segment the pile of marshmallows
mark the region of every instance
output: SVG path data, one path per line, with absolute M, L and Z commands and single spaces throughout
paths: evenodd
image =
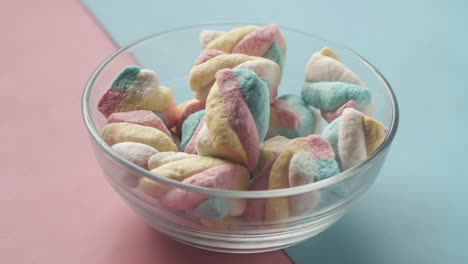
M 159 176 L 189 184 L 211 188 L 231 190 L 269 190 L 293 187 L 310 183 L 331 177 L 362 162 L 377 149 L 384 140 L 387 132 L 383 124 L 368 116 L 372 113 L 373 105 L 371 94 L 364 84 L 340 59 L 330 48 L 324 48 L 311 56 L 305 71 L 305 83 L 300 95 L 288 94 L 277 97 L 285 59 L 286 45 L 280 29 L 275 25 L 260 26 L 239 27 L 227 32 L 202 30 L 200 40 L 203 51 L 196 61 L 190 73 L 190 86 L 196 98 L 180 105 L 176 105 L 170 88 L 160 86 L 160 80 L 154 72 L 134 66 L 127 67 L 115 79 L 98 104 L 98 109 L 108 119 L 101 136 L 119 155 Z M 284 220 L 310 211 L 317 203 L 316 195 L 304 195 L 266 199 L 227 199 L 208 196 L 161 184 L 150 179 L 133 176 L 129 187 L 137 188 L 146 195 L 157 199 L 162 206 L 172 210 L 183 212 L 207 225 L 218 223 L 228 224 L 235 220 L 267 222 Z M 346 191 L 346 186 L 336 186 L 333 190 L 339 195 Z M 319 136 L 322 117 L 329 123 Z

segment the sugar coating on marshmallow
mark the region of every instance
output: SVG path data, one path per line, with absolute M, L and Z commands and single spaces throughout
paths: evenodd
M 219 220 L 229 215 L 234 216 L 238 216 L 242 214 L 245 208 L 245 199 L 231 199 L 213 198 L 203 194 L 177 188 L 173 188 L 166 193 L 159 199 L 162 205 L 175 210 L 186 211 L 190 211 L 190 214 L 202 219 Z M 232 190 L 247 190 L 250 176 L 245 167 L 230 163 L 226 163 L 221 165 L 209 168 L 185 179 L 182 182 L 193 185 L 209 188 Z
M 302 97 L 306 103 L 318 109 L 326 111 L 332 111 L 352 100 L 358 105 L 358 110 L 364 111 L 371 102 L 371 94 L 369 90 L 363 87 L 352 84 L 340 82 L 306 82 L 301 93 Z
M 216 75 L 217 81 L 212 88 L 206 104 L 206 129 L 202 128 L 197 136 L 197 153 L 201 155 L 211 155 L 244 165 L 250 170 L 254 169 L 258 161 L 258 152 L 260 144 L 266 135 L 268 127 L 269 113 L 269 97 L 267 85 L 253 72 L 245 69 L 225 69 L 220 71 Z
M 298 138 L 291 140 L 281 149 L 281 153 L 256 177 L 250 188 L 254 190 L 265 189 L 269 190 L 286 188 L 298 186 L 314 182 L 314 181 L 330 177 L 340 172 L 339 171 L 332 148 L 328 142 L 323 137 L 316 135 L 312 135 L 304 138 Z M 260 201 L 247 201 L 246 217 L 258 221 L 270 221 L 274 222 L 284 220 L 291 216 L 297 215 L 311 209 L 316 205 L 317 201 L 311 198 L 317 199 L 317 194 L 309 194 L 299 195 L 293 199 L 289 199 L 289 197 L 279 197 L 267 199 Z
M 227 32 L 224 32 L 211 40 L 204 48 L 206 50 L 212 49 L 221 50 L 227 53 L 231 53 L 236 44 L 241 40 L 247 35 L 255 30 L 259 27 L 248 25 L 250 26 L 246 26 L 235 28 Z
M 123 122 L 137 124 L 139 125 L 153 127 L 161 131 L 167 135 L 167 136 L 172 138 L 171 132 L 167 128 L 163 121 L 154 113 L 150 111 L 146 110 L 135 110 L 133 111 L 112 113 L 107 119 L 107 123 L 116 123 Z
M 330 111 L 323 111 L 321 112 L 321 116 L 328 122 L 330 123 L 331 122 L 337 118 L 342 115 L 343 111 L 348 108 L 358 109 L 358 104 L 356 101 L 352 100 L 351 100 L 334 110 Z
M 118 153 L 121 156 L 127 160 L 143 168 L 148 169 L 148 162 L 149 158 L 159 152 L 154 148 L 145 144 L 133 142 L 122 142 L 112 145 L 112 149 Z
M 320 129 L 320 117 L 317 111 L 309 107 L 300 96 L 289 94 L 281 96 L 271 105 L 270 118 L 270 124 L 267 138 L 278 135 L 290 138 L 303 137 L 309 135 L 318 133 Z
M 147 169 L 152 170 L 159 167 L 163 165 L 177 160 L 181 160 L 187 158 L 194 157 L 194 155 L 183 152 L 158 152 L 154 154 L 147 160 Z
M 187 178 L 195 174 L 208 169 L 212 167 L 224 164 L 226 161 L 219 159 L 210 157 L 206 157 L 194 155 L 193 157 L 186 158 L 173 161 L 162 165 L 150 171 L 156 175 L 178 181 L 182 181 Z M 162 194 L 167 191 L 170 187 L 166 185 L 150 180 L 151 179 L 141 178 L 139 187 L 142 191 L 149 196 L 156 197 Z
M 219 50 L 206 50 L 202 52 L 196 60 L 194 64 L 194 65 L 198 65 L 203 63 L 213 58 L 223 54 L 228 54 L 223 51 Z
M 105 92 L 98 104 L 98 110 L 106 117 L 115 112 L 126 112 L 134 110 L 148 110 L 154 112 L 160 116 L 168 128 L 172 128 L 177 117 L 176 108 L 171 89 L 161 86 L 159 78 L 155 73 L 147 69 L 142 69 L 137 66 L 129 66 L 122 71 L 112 83 L 110 89 Z
M 338 55 L 332 50 L 326 47 L 312 55 L 307 64 L 305 71 L 305 80 L 308 82 L 337 81 L 354 84 L 360 86 L 365 86 L 363 82 L 358 78 L 356 74 L 349 69 L 340 59 Z
M 134 142 L 123 142 L 115 144 L 110 147 L 119 155 L 125 159 L 145 169 L 148 169 L 147 163 L 149 158 L 155 154 L 159 152 L 152 147 L 145 144 L 138 143 Z M 123 170 L 115 175 L 116 179 L 125 185 L 131 188 L 134 188 L 138 186 L 140 175 L 137 173 L 130 170 Z
M 200 33 L 200 47 L 204 49 L 207 47 L 208 43 L 209 43 L 226 32 L 222 31 L 212 30 L 202 30 Z
M 177 112 L 178 118 L 176 122 L 175 129 L 178 136 L 179 137 L 181 137 L 182 133 L 182 126 L 186 119 L 192 114 L 205 109 L 205 103 L 194 99 L 187 101 L 177 106 Z
M 247 61 L 236 66 L 235 68 L 239 68 L 246 69 L 250 70 L 256 73 L 261 80 L 265 81 L 269 89 L 270 98 L 270 102 L 274 101 L 278 94 L 278 87 L 280 83 L 281 79 L 281 73 L 278 64 L 274 63 L 273 61 L 261 58 L 257 58 L 259 59 L 251 60 Z
M 281 74 L 279 66 L 274 62 L 264 58 L 239 54 L 222 54 L 206 59 L 198 59 L 202 62 L 196 65 L 191 69 L 189 77 L 190 85 L 195 94 L 195 98 L 201 102 L 205 102 L 210 91 L 216 79 L 215 75 L 219 71 L 226 68 L 245 68 L 256 72 L 258 76 L 268 84 L 268 87 L 271 92 L 272 96 L 276 96 L 279 83 L 281 78 Z
M 181 132 L 181 149 L 188 153 L 192 154 L 196 154 L 195 144 L 196 146 L 196 138 L 200 130 L 204 124 L 205 110 L 201 110 L 188 116 L 184 121 L 182 125 Z
M 259 156 L 259 160 L 256 171 L 253 174 L 254 177 L 259 173 L 272 162 L 274 161 L 288 143 L 289 143 L 290 139 L 287 138 L 282 136 L 276 136 L 264 141 L 260 148 Z
M 281 70 L 282 70 L 285 61 L 286 53 L 286 43 L 278 26 L 273 24 L 262 26 L 263 27 L 253 26 L 247 26 L 235 28 L 227 32 L 216 32 L 208 30 L 202 31 L 200 38 L 201 45 L 206 50 L 220 50 L 226 53 L 234 53 L 245 54 L 259 57 L 263 57 L 271 60 L 278 64 Z
M 327 122 L 331 122 L 342 114 L 343 110 L 347 108 L 353 108 L 369 115 L 373 114 L 375 108 L 375 104 L 369 92 L 362 81 L 343 63 L 335 52 L 328 48 L 325 48 L 313 54 L 310 59 L 306 67 L 305 74 L 305 84 L 302 93 L 304 100 L 312 106 L 321 110 L 321 114 Z
M 177 151 L 178 149 L 174 142 L 164 133 L 159 130 L 152 127 L 138 125 L 136 124 L 127 123 L 121 122 L 123 123 L 115 123 L 107 124 L 104 128 L 102 134 L 103 139 L 111 146 L 118 143 L 125 142 L 135 142 L 145 144 L 154 148 L 159 151 Z
M 323 131 L 323 135 L 330 143 L 333 147 L 337 160 L 340 165 L 342 171 L 346 170 L 359 164 L 365 160 L 374 153 L 377 148 L 382 144 L 385 138 L 387 131 L 384 125 L 376 120 L 361 113 L 351 108 L 344 110 L 342 115 L 327 126 Z

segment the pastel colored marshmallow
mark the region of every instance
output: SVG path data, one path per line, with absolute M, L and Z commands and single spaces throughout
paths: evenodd
M 148 169 L 148 159 L 159 151 L 150 146 L 144 144 L 133 142 L 122 142 L 112 145 L 112 149 L 119 155 L 125 159 L 145 169 Z M 127 173 L 121 180 L 123 183 L 132 188 L 137 187 L 140 176 L 136 173 Z
M 171 132 L 167 128 L 163 121 L 153 112 L 146 110 L 135 110 L 133 111 L 112 113 L 107 119 L 107 123 L 114 123 L 123 122 L 136 124 L 144 126 L 154 127 L 164 133 L 169 137 L 172 138 Z
M 209 43 L 220 36 L 225 33 L 224 31 L 212 30 L 202 30 L 200 33 L 200 47 L 202 47 L 204 49 L 208 44 Z
M 177 188 L 173 188 L 159 199 L 162 205 L 175 210 L 184 211 L 201 219 L 218 220 L 225 218 L 227 216 L 239 216 L 245 211 L 245 199 L 228 199 L 216 197 L 212 197 L 199 193 Z M 194 175 L 181 181 L 185 183 L 208 188 L 231 190 L 247 190 L 249 183 L 250 176 L 245 167 L 231 163 L 227 163 L 222 165 L 216 166 Z
M 227 32 L 204 30 L 200 36 L 200 44 L 204 50 L 220 50 L 226 53 L 237 53 L 267 58 L 277 63 L 282 70 L 285 61 L 286 53 L 286 42 L 278 26 L 273 24 L 262 26 L 246 26 L 235 28 Z
M 353 84 L 364 87 L 364 83 L 359 79 L 357 75 L 346 66 L 335 52 L 329 48 L 325 47 L 319 51 L 314 53 L 309 60 L 306 67 L 305 72 L 305 82 L 312 82 L 336 81 Z
M 369 156 L 373 154 L 376 150 L 384 141 L 387 133 L 387 130 L 384 125 L 376 120 L 350 108 L 344 110 L 342 115 L 327 126 L 323 132 L 323 136 L 329 141 L 333 148 L 336 155 L 336 159 L 340 166 L 342 171 L 346 170 L 359 164 L 366 160 Z
M 337 163 L 331 146 L 326 139 L 318 135 L 311 135 L 307 137 L 297 138 L 289 141 L 275 160 L 268 165 L 253 182 L 250 188 L 252 190 L 270 190 L 288 188 L 308 184 L 321 179 L 328 178 L 339 173 L 339 168 Z M 278 197 L 266 199 L 248 201 L 246 210 L 244 214 L 246 219 L 254 221 L 276 222 L 280 222 L 294 216 L 298 216 L 311 210 L 318 202 L 318 193 L 314 192 L 310 192 L 292 197 Z
M 196 139 L 201 129 L 205 123 L 204 119 L 205 115 L 205 110 L 201 110 L 188 116 L 184 121 L 182 125 L 181 132 L 181 142 L 180 147 L 183 151 L 192 154 L 197 154 L 196 147 Z
M 229 54 L 225 52 L 220 50 L 206 50 L 202 52 L 196 60 L 194 64 L 194 65 L 198 65 L 203 63 L 211 59 L 220 55 L 227 54 Z
M 266 84 L 252 71 L 245 69 L 222 69 L 216 75 L 216 81 L 211 90 L 207 100 L 205 118 L 206 124 L 201 129 L 196 138 L 196 150 L 199 155 L 212 156 L 224 159 L 246 166 L 250 171 L 254 170 L 257 165 L 259 156 L 259 148 L 265 137 L 268 129 L 270 111 L 269 98 L 269 92 Z
M 172 161 L 168 163 L 163 164 L 151 170 L 152 173 L 162 177 L 168 178 L 177 181 L 181 181 L 194 175 L 201 172 L 213 167 L 227 163 L 227 161 L 216 158 L 194 155 L 191 157 L 185 158 Z M 153 197 L 157 197 L 165 193 L 171 187 L 151 180 L 150 179 L 142 178 L 139 185 L 142 191 L 147 195 Z
M 367 88 L 348 83 L 332 81 L 327 81 L 325 82 L 306 82 L 301 92 L 303 100 L 309 105 L 322 111 L 322 116 L 329 122 L 340 116 L 345 108 L 355 108 L 362 112 L 366 111 L 371 105 L 372 99 L 370 91 Z
M 270 91 L 270 99 L 273 101 L 277 94 L 277 90 L 281 79 L 281 73 L 278 64 L 270 60 L 264 58 L 240 54 L 227 54 L 221 53 L 214 55 L 212 50 L 208 50 L 203 52 L 201 56 L 203 59 L 198 59 L 199 64 L 195 65 L 191 70 L 189 78 L 191 88 L 195 95 L 196 99 L 202 102 L 205 102 L 211 88 L 216 80 L 215 76 L 218 71 L 227 68 L 244 68 L 254 71 L 259 77 L 261 79 L 266 82 Z M 204 56 L 205 53 L 211 53 L 208 55 Z
M 271 104 L 270 117 L 270 124 L 267 136 L 269 138 L 279 135 L 291 139 L 299 137 L 304 137 L 313 134 L 319 133 L 321 126 L 321 119 L 318 111 L 308 106 L 300 96 L 290 94 L 281 96 Z
M 209 188 L 232 190 L 247 190 L 249 183 L 250 176 L 248 170 L 244 167 L 240 165 L 216 158 L 185 154 L 182 156 L 174 156 L 177 154 L 169 154 L 172 155 L 170 162 L 166 158 L 166 163 L 162 162 L 156 167 L 151 170 L 153 174 L 189 184 Z M 159 200 L 161 204 L 167 208 L 180 211 L 185 211 L 189 214 L 201 219 L 215 220 L 219 220 L 229 216 L 238 216 L 242 214 L 245 208 L 245 201 L 242 199 L 233 199 L 225 200 L 214 197 L 210 197 L 198 192 L 193 192 L 183 189 L 175 188 L 155 182 L 146 178 L 140 178 L 139 188 L 147 195 L 153 197 Z M 154 161 L 152 156 L 150 163 Z
M 305 70 L 305 87 L 315 86 L 303 89 L 310 89 L 310 94 L 304 100 L 307 102 L 316 98 L 320 98 L 324 100 L 327 98 L 336 98 L 337 95 L 342 96 L 334 106 L 327 109 L 323 109 L 318 107 L 321 111 L 322 117 L 330 123 L 342 114 L 343 110 L 347 108 L 354 108 L 369 115 L 373 113 L 375 109 L 375 105 L 372 99 L 369 91 L 362 91 L 367 89 L 364 84 L 353 71 L 346 66 L 335 52 L 329 48 L 325 47 L 311 56 Z M 325 88 L 333 86 L 333 91 L 323 90 L 317 91 L 318 86 Z M 313 85 L 310 83 L 326 83 L 329 82 L 335 82 L 334 84 L 318 85 Z M 337 89 L 339 86 L 350 86 L 346 88 Z M 337 83 L 352 84 L 351 85 L 337 85 Z M 348 96 L 350 100 L 343 100 Z M 355 101 L 353 97 L 357 97 Z
M 112 149 L 117 152 L 120 156 L 129 161 L 145 169 L 148 169 L 148 161 L 150 157 L 159 152 L 154 148 L 145 144 L 134 142 L 122 142 L 112 145 Z
M 271 163 L 274 161 L 288 143 L 289 143 L 290 139 L 282 136 L 275 136 L 264 141 L 260 148 L 259 157 L 259 161 L 256 169 L 253 174 L 253 177 L 255 177 L 267 167 Z
M 153 72 L 147 69 L 142 69 L 137 66 L 129 66 L 124 69 L 111 84 L 111 88 L 104 93 L 98 104 L 98 110 L 106 117 L 116 112 L 126 112 L 134 110 L 148 110 L 153 112 L 159 116 L 164 122 L 168 128 L 173 128 L 177 117 L 176 106 L 171 89 L 161 86 L 160 85 L 159 77 Z
M 147 169 L 152 170 L 159 167 L 163 165 L 177 160 L 181 160 L 187 158 L 194 157 L 195 155 L 190 154 L 183 152 L 158 152 L 154 154 L 147 160 Z
M 111 146 L 118 143 L 125 142 L 135 142 L 145 144 L 154 148 L 159 151 L 177 151 L 178 149 L 176 145 L 171 138 L 164 133 L 157 129 L 152 127 L 122 122 L 120 123 L 115 123 L 107 124 L 104 128 L 102 133 L 102 137 L 106 143 Z
M 182 133 L 182 126 L 186 119 L 192 114 L 201 110 L 204 110 L 206 104 L 195 99 L 192 99 L 177 106 L 178 117 L 177 120 L 175 128 L 176 128 L 176 133 L 178 137 L 181 137 Z

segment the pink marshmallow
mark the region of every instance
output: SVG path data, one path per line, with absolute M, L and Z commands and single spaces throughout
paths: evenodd
M 340 107 L 332 111 L 321 111 L 321 114 L 324 119 L 328 122 L 330 123 L 331 122 L 335 119 L 342 115 L 343 111 L 348 108 L 358 109 L 358 105 L 356 101 L 352 100 L 349 101 Z
M 182 181 L 184 183 L 209 188 L 232 190 L 236 190 L 238 189 L 241 172 L 241 166 L 233 164 L 223 164 L 209 169 L 194 175 Z M 165 207 L 175 210 L 185 211 L 193 208 L 210 197 L 201 193 L 195 192 L 177 188 L 173 188 L 164 194 L 159 200 Z M 231 208 L 231 211 L 243 211 L 245 208 Z M 231 203 L 231 206 L 242 206 L 243 203 Z
M 133 111 L 112 113 L 107 119 L 107 123 L 113 123 L 124 122 L 136 124 L 146 126 L 153 127 L 163 132 L 171 138 L 173 137 L 170 132 L 164 123 L 157 115 L 150 111 L 146 110 L 135 110 Z

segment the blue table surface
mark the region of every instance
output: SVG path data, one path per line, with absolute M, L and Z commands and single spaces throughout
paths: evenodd
M 234 2 L 211 1 L 120 1 L 83 1 L 120 46 L 150 33 L 186 25 L 217 21 L 244 21 L 265 23 L 272 22 L 297 28 L 346 44 L 368 59 L 384 74 L 395 89 L 400 104 L 401 118 L 398 134 L 383 169 L 375 184 L 356 204 L 352 211 L 336 224 L 317 236 L 286 250 L 295 263 L 468 263 L 468 203 L 468 164 L 466 160 L 468 120 L 465 107 L 468 96 L 468 86 L 465 80 L 468 76 L 468 2 L 461 1 L 334 1 L 288 1 L 276 6 L 272 1 L 239 0 Z

